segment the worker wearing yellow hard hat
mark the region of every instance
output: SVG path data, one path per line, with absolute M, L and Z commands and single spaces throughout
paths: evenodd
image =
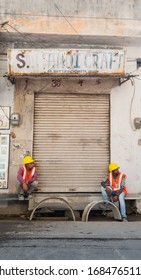
M 111 172 L 115 170 L 120 168 L 118 164 L 114 163 L 110 163 L 109 166 L 109 171 Z
M 23 160 L 23 164 L 26 165 L 24 164 L 34 163 L 36 161 L 34 160 L 33 159 L 31 156 L 25 156 Z
M 29 194 L 31 194 L 35 189 L 37 190 L 38 183 L 37 176 L 37 171 L 34 165 L 35 160 L 30 156 L 28 155 L 24 157 L 22 162 L 23 164 L 23 166 L 20 166 L 17 175 L 17 184 L 19 195 L 19 199 L 22 200 L 25 198 L 27 198 Z
M 107 205 L 109 201 L 114 202 L 118 201 L 119 202 L 119 206 L 122 218 L 123 221 L 127 221 L 126 208 L 125 201 L 125 197 L 128 192 L 126 186 L 125 179 L 126 181 L 126 175 L 120 172 L 119 169 L 120 168 L 118 164 L 114 162 L 113 162 L 109 164 L 109 171 L 106 177 L 101 183 L 101 190 L 103 198 Z

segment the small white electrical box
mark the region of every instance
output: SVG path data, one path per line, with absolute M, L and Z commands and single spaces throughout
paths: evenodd
M 20 117 L 19 113 L 12 113 L 11 116 L 10 120 L 12 125 L 16 125 L 14 126 L 19 125 L 20 121 Z

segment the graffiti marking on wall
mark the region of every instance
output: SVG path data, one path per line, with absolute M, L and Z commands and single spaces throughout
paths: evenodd
M 3 129 L 9 129 L 9 124 L 10 124 L 9 120 L 10 116 L 10 107 L 2 106 L 0 106 L 0 130 Z

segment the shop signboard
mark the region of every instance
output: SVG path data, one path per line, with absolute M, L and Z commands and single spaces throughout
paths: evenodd
M 125 75 L 125 51 L 122 49 L 8 49 L 8 76 L 44 76 L 46 75 L 51 76 L 94 76 L 117 75 Z

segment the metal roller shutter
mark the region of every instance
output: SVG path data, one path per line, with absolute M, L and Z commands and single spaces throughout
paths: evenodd
M 33 155 L 36 161 L 38 172 L 38 177 L 40 186 L 43 192 L 95 192 L 100 191 L 100 183 L 107 172 L 107 166 L 109 162 L 109 94 L 90 94 L 56 94 L 36 93 L 35 96 L 34 132 L 33 138 L 34 140 L 33 151 Z

